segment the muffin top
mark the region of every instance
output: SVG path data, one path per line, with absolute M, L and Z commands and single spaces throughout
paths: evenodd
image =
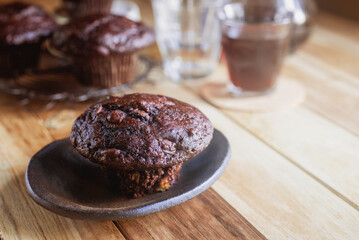
M 29 4 L 23 3 L 18 2 L 0 6 L 0 44 L 9 45 L 18 45 L 26 43 L 34 43 L 38 41 L 43 37 L 47 37 L 52 34 L 56 27 L 56 23 L 54 21 L 42 8 L 36 5 Z
M 206 148 L 212 139 L 213 131 L 213 126 L 207 117 L 195 107 L 175 99 L 159 95 L 141 94 L 137 93 L 118 97 L 114 97 L 90 107 L 75 120 L 70 137 L 72 144 L 80 154 L 97 163 L 125 170 L 141 170 L 172 166 L 185 161 L 195 156 Z
M 83 56 L 97 54 L 105 56 L 110 54 L 111 52 L 120 53 L 133 52 L 141 48 L 148 46 L 153 43 L 155 38 L 153 29 L 141 23 L 132 21 L 122 16 L 100 13 L 86 16 L 75 19 L 70 23 L 60 28 L 55 32 L 52 43 L 52 46 L 66 54 Z

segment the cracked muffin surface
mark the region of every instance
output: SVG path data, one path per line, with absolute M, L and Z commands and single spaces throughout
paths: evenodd
M 128 53 L 137 51 L 152 44 L 155 40 L 154 30 L 141 22 L 135 22 L 125 17 L 111 14 L 99 13 L 95 14 L 92 14 L 77 18 L 68 24 L 60 27 L 55 33 L 51 43 L 53 47 L 67 55 L 72 56 L 89 56 L 94 55 L 107 56 L 112 54 L 110 53 Z
M 10 45 L 8 46 L 35 43 L 39 42 L 41 39 L 49 37 L 55 29 L 56 29 L 57 25 L 53 19 L 41 7 L 33 4 L 24 3 L 20 2 L 9 3 L 11 4 L 0 5 L 0 44 L 3 45 Z
M 160 95 L 142 94 L 137 93 L 118 97 L 114 97 L 92 106 L 75 120 L 71 133 L 70 140 L 79 153 L 94 162 L 105 166 L 123 170 L 144 170 L 169 167 L 186 161 L 204 150 L 210 143 L 213 133 L 213 126 L 206 116 L 196 108 L 188 104 L 172 98 Z

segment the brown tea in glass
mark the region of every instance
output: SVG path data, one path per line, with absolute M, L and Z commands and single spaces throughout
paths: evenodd
M 236 95 L 242 96 L 247 94 L 252 95 L 264 94 L 270 92 L 274 87 L 284 59 L 287 54 L 288 50 L 290 26 L 290 14 L 279 6 L 267 4 L 265 5 L 253 4 L 231 3 L 225 5 L 222 10 L 222 17 L 220 14 L 222 34 L 222 45 L 230 79 L 229 90 Z

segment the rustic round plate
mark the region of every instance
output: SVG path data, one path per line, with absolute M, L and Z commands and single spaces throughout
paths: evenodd
M 230 158 L 230 147 L 228 141 L 223 134 L 215 130 L 213 138 L 209 146 L 201 153 L 184 164 L 180 173 L 181 176 L 177 184 L 167 191 L 152 194 L 136 199 L 131 199 L 113 192 L 106 185 L 104 176 L 97 165 L 89 161 L 77 153 L 77 151 L 72 147 L 68 138 L 56 141 L 48 145 L 41 150 L 31 159 L 27 168 L 25 179 L 27 189 L 31 196 L 38 204 L 51 211 L 67 217 L 92 220 L 105 220 L 126 219 L 145 215 L 157 212 L 174 206 L 182 203 L 194 197 L 209 188 L 220 176 L 223 172 Z

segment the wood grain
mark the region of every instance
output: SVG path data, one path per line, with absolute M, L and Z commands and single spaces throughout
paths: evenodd
M 295 111 L 289 111 L 278 114 L 259 114 L 255 115 L 226 111 L 226 113 L 251 132 L 267 144 L 284 155 L 298 166 L 324 183 L 346 198 L 356 209 L 359 209 L 359 192 L 357 186 L 357 180 L 359 180 L 359 155 L 357 149 L 359 149 L 359 142 L 357 137 L 328 121 L 320 117 L 305 109 L 298 109 Z M 288 144 L 289 141 L 294 144 Z
M 358 87 L 358 82 L 353 79 L 359 75 L 359 71 L 356 63 L 359 59 L 358 55 L 359 51 L 358 41 L 354 41 L 346 37 L 335 35 L 318 27 L 310 39 L 309 43 L 304 45 L 303 47 L 296 56 L 306 57 L 307 60 L 309 60 L 308 64 L 316 64 L 311 66 L 312 68 L 316 67 L 324 74 L 333 74 L 332 78 L 328 79 L 331 81 L 342 81 Z M 339 41 L 342 44 L 338 44 Z M 294 58 L 296 60 L 300 59 Z
M 298 168 L 292 164 L 285 158 L 242 129 L 216 109 L 209 105 L 192 93 L 178 87 L 178 85 L 167 81 L 161 81 L 156 88 L 150 89 L 137 88 L 133 91 L 166 94 L 178 98 L 196 105 L 208 115 L 219 129 L 229 137 L 233 150 L 233 157 L 229 167 L 230 171 L 226 171 L 224 176 L 214 185 L 214 189 L 261 232 L 269 238 L 278 239 L 300 239 L 304 236 L 309 238 L 314 236 L 318 239 L 325 239 L 331 236 L 339 237 L 344 236 L 348 239 L 355 239 L 355 234 L 359 229 L 348 223 L 357 221 L 358 214 L 354 209 Z M 126 234 L 127 228 L 123 226 L 119 228 Z M 189 84 L 188 89 L 197 89 Z M 143 232 L 148 232 L 152 228 L 146 228 Z M 328 225 L 333 231 L 328 232 Z M 321 199 L 327 199 L 324 204 Z M 286 226 L 285 230 L 280 226 Z M 156 235 L 153 231 L 151 236 Z M 332 229 L 343 229 L 338 231 Z M 237 188 L 232 188 L 233 184 Z
M 223 110 L 224 113 L 248 131 L 287 158 L 292 162 L 344 199 L 354 208 L 358 209 L 359 199 L 359 193 L 356 179 L 359 179 L 359 153 L 355 150 L 359 148 L 358 137 L 350 132 L 357 134 L 359 118 L 358 112 L 359 108 L 359 97 L 358 90 L 346 83 L 326 78 L 326 74 L 317 69 L 297 56 L 288 60 L 283 72 L 284 76 L 294 78 L 299 81 L 306 87 L 307 97 L 304 107 L 282 112 L 252 114 L 227 110 Z M 227 78 L 225 68 L 221 67 L 210 77 L 217 82 Z M 200 83 L 186 83 L 187 88 L 198 92 Z M 314 108 L 320 115 L 312 112 Z M 328 117 L 323 119 L 322 115 Z
M 332 32 L 337 36 L 344 36 L 350 39 L 354 39 L 359 40 L 359 35 L 358 22 L 338 17 L 332 14 L 329 14 L 325 12 L 321 12 L 316 19 L 316 24 L 327 30 Z M 342 45 L 339 41 L 338 45 Z
M 242 239 L 266 239 L 263 235 L 256 230 L 249 222 L 227 203 L 213 190 L 211 188 L 202 194 L 186 203 L 167 210 L 160 213 L 154 214 L 141 218 L 116 222 L 127 239 Z
M 24 175 L 27 164 L 31 156 L 44 145 L 53 140 L 46 129 L 41 125 L 41 121 L 32 113 L 24 109 L 21 111 L 17 108 L 1 106 L 0 109 L 0 135 L 3 140 L 0 146 L 0 217 L 0 228 L 3 233 L 5 239 L 108 239 L 123 239 L 122 235 L 116 227 L 111 221 L 103 222 L 94 222 L 76 221 L 58 216 L 42 208 L 33 202 L 28 195 L 25 186 L 24 179 Z
M 307 97 L 305 104 L 305 106 L 329 119 L 342 127 L 359 136 L 359 127 L 358 123 L 359 119 L 359 94 L 355 83 L 350 83 L 346 82 L 341 74 L 328 69 L 330 67 L 323 68 L 314 62 L 306 58 L 300 54 L 294 59 L 288 59 L 285 70 L 284 68 L 283 74 L 299 81 L 306 87 Z
M 315 180 L 290 162 L 282 155 L 275 151 L 260 140 L 240 127 L 237 123 L 231 120 L 220 111 L 206 103 L 197 95 L 188 91 L 190 89 L 198 89 L 194 86 L 184 88 L 179 88 L 177 84 L 164 80 L 154 89 L 134 89 L 134 91 L 142 91 L 168 95 L 190 103 L 198 107 L 209 117 L 216 127 L 226 135 L 232 147 L 232 158 L 226 171 L 219 181 L 213 186 L 215 190 L 249 221 L 265 236 L 270 239 L 327 239 L 331 237 L 341 239 L 355 239 L 359 228 L 359 213 L 349 205 Z
M 349 203 L 354 208 L 358 209 L 359 195 L 357 184 L 359 177 L 359 156 L 356 150 L 359 146 L 358 136 L 359 132 L 359 103 L 358 78 L 345 71 L 332 65 L 328 65 L 320 59 L 327 59 L 323 55 L 328 53 L 324 50 L 319 54 L 313 54 L 309 60 L 306 47 L 294 56 L 288 58 L 282 72 L 283 76 L 295 79 L 300 82 L 306 87 L 307 97 L 304 107 L 280 113 L 250 114 L 231 111 L 224 111 L 227 115 L 257 137 L 289 159 L 293 163 Z M 223 68 L 219 68 L 210 78 L 218 82 L 228 78 L 227 73 Z M 341 65 L 353 65 L 352 58 L 343 58 Z M 198 89 L 200 84 L 186 84 L 189 89 Z M 334 62 L 335 54 L 328 54 Z M 311 39 L 307 46 L 313 44 Z M 331 49 L 336 48 L 332 45 Z

